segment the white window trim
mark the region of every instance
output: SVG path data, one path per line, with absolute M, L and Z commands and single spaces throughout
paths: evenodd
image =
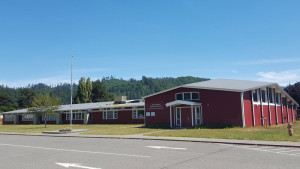
M 281 98 L 282 100 L 281 93 L 277 92 L 275 92 L 275 102 L 277 106 L 281 106 L 282 104 L 282 103 L 281 100 L 282 102 Z M 278 100 L 279 98 L 279 103 L 276 102 L 276 94 L 280 95 L 279 96 L 279 97 Z
M 143 111 L 141 110 L 132 110 L 132 119 L 144 119 L 145 117 L 145 111 L 143 117 L 142 118 L 138 116 L 138 111 Z
M 6 114 L 5 116 L 4 114 L 3 120 L 6 121 L 13 121 L 13 117 L 15 117 L 11 114 Z
M 46 115 L 47 119 L 47 121 L 56 121 L 56 115 L 52 114 L 48 115 Z M 45 121 L 45 115 L 42 115 L 42 121 Z
M 102 119 L 105 120 L 113 120 L 118 119 L 118 111 L 103 111 Z M 113 112 L 113 118 L 107 118 L 107 112 Z
M 268 88 L 268 94 L 269 104 L 271 105 L 275 105 L 276 100 L 275 100 L 273 88 L 272 88 Z M 269 93 L 270 89 L 271 89 L 272 93 L 271 91 L 273 100 L 274 103 L 272 103 L 270 102 Z
M 177 100 L 177 96 L 176 98 L 177 94 L 181 94 L 182 96 L 182 100 L 185 100 L 186 101 L 184 97 L 184 95 L 185 93 L 189 93 L 190 95 L 190 99 L 189 100 L 191 101 L 196 100 L 200 100 L 200 94 L 201 93 L 197 92 L 193 91 L 195 92 L 188 92 L 175 93 L 175 100 Z M 193 93 L 197 93 L 198 94 L 198 98 L 197 99 L 193 99 L 192 96 Z
M 73 117 L 72 120 L 84 120 L 84 113 L 82 112 L 76 112 L 74 113 L 72 112 Z M 70 113 L 66 113 L 66 120 L 70 120 Z M 82 115 L 79 115 L 80 114 Z
M 251 95 L 252 93 L 252 98 L 253 104 L 258 105 L 260 104 L 260 94 L 259 89 L 255 89 L 253 91 L 252 89 Z M 254 95 L 255 90 L 257 90 L 257 94 L 256 92 L 257 96 L 257 102 L 255 102 L 253 98 L 253 93 Z
M 34 118 L 33 114 L 22 114 L 21 119 L 23 121 L 33 121 L 34 119 Z
M 262 97 L 262 90 L 266 91 L 265 92 L 265 101 L 264 103 L 261 96 L 262 105 L 268 105 L 268 99 L 267 90 L 268 89 L 264 88 L 260 90 L 260 94 Z

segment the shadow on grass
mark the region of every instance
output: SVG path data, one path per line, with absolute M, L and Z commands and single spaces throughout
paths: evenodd
M 237 128 L 242 128 L 240 127 L 229 125 L 202 125 L 200 126 L 194 126 L 193 129 L 222 129 Z

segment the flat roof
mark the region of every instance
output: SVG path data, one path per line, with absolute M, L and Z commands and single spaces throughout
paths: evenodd
M 144 106 L 145 104 L 143 100 L 139 100 L 139 102 L 130 102 L 123 104 L 114 104 L 114 101 L 104 102 L 90 103 L 72 104 L 72 110 L 88 110 L 92 109 L 109 108 L 127 107 L 137 107 Z M 1 114 L 15 114 L 24 113 L 28 113 L 28 110 L 26 109 L 19 109 L 21 110 L 17 110 L 6 112 L 0 113 Z M 56 111 L 70 111 L 71 107 L 71 105 L 69 104 L 67 105 L 61 105 L 59 109 Z

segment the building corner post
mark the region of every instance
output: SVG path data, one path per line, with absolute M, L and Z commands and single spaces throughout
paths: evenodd
M 170 128 L 172 128 L 172 106 L 170 106 Z
M 244 92 L 243 92 L 240 94 L 241 98 L 241 105 L 242 119 L 243 127 L 245 127 L 245 121 L 244 108 Z

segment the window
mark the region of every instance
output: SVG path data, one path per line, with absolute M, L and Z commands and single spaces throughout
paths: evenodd
M 33 114 L 23 114 L 22 117 L 22 121 L 33 121 Z
M 270 88 L 268 89 L 269 93 L 268 91 L 269 97 L 269 101 L 270 103 L 274 103 L 274 93 L 272 88 Z
M 13 115 L 11 114 L 7 114 L 9 115 L 4 115 L 4 121 L 13 121 Z
M 199 100 L 199 93 L 193 92 L 192 95 L 192 100 Z
M 176 96 L 176 100 L 183 100 L 183 98 L 182 93 L 177 93 Z
M 184 100 L 191 100 L 191 93 L 184 93 Z
M 275 97 L 276 103 L 277 105 L 281 105 L 281 93 L 276 93 Z
M 259 103 L 260 102 L 259 91 L 258 89 L 254 89 L 256 90 L 252 91 L 253 101 L 255 103 Z
M 84 113 L 72 113 L 72 120 L 83 120 L 84 118 Z M 66 116 L 66 120 L 70 120 L 70 113 L 67 113 Z
M 176 96 L 176 100 L 199 100 L 199 93 L 195 92 L 185 92 L 183 93 L 177 93 Z
M 133 110 L 132 113 L 132 118 L 135 119 L 144 119 L 144 110 Z
M 261 94 L 262 102 L 265 103 L 267 102 L 266 91 L 267 90 L 261 90 Z
M 118 119 L 118 111 L 105 111 L 107 112 L 103 112 L 103 119 Z
M 52 115 L 46 115 L 46 120 L 49 121 L 56 121 L 56 115 L 50 114 Z M 42 121 L 45 121 L 45 115 L 42 115 Z

